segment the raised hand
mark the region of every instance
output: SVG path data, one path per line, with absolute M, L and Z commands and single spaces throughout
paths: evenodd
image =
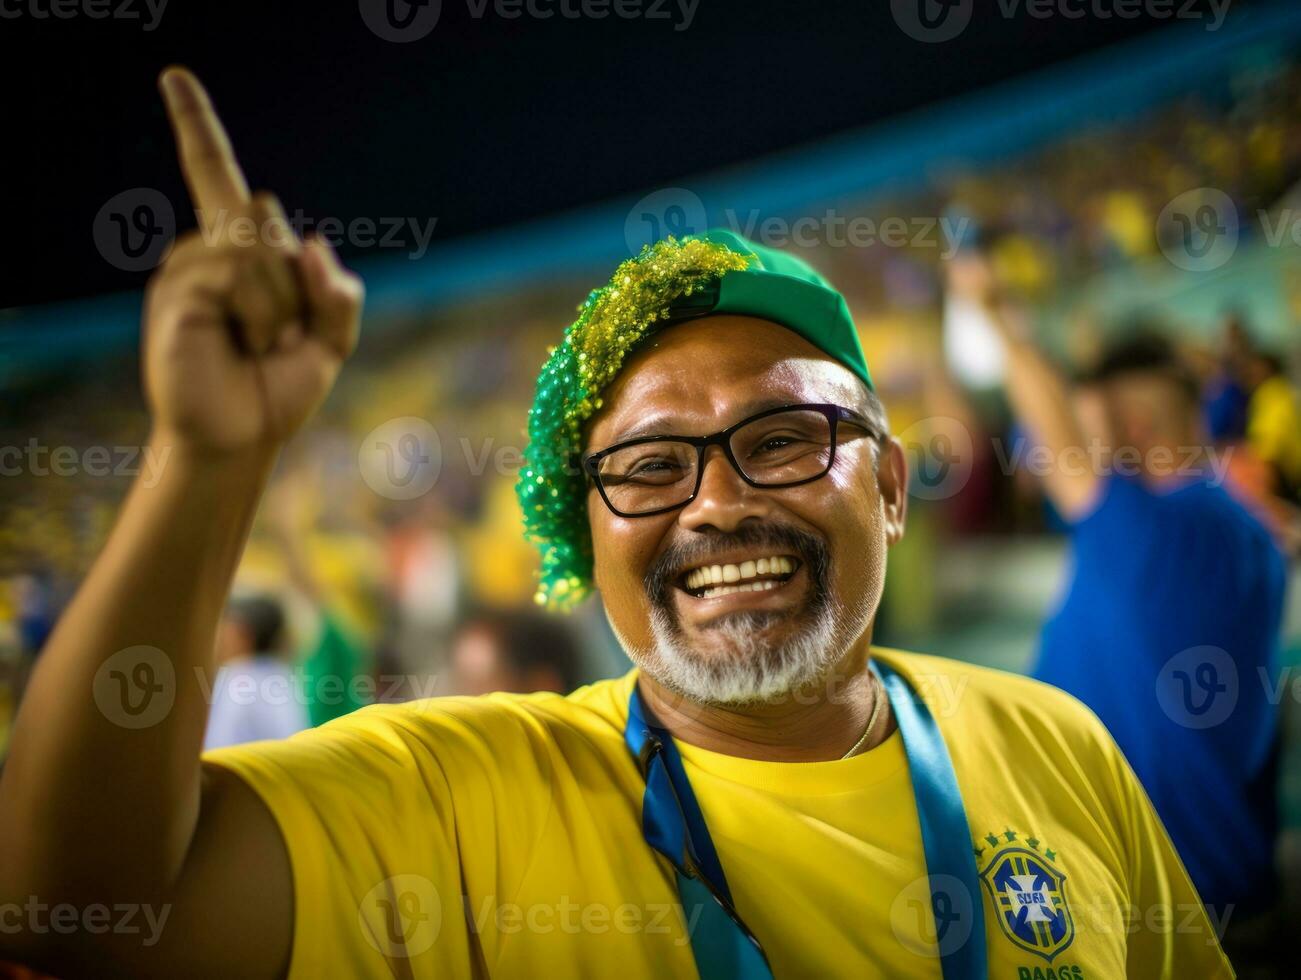
M 290 437 L 325 399 L 342 364 L 356 344 L 363 291 L 360 280 L 341 266 L 329 245 L 318 240 L 299 241 L 290 228 L 278 201 L 270 194 L 251 195 L 226 134 L 201 83 L 185 69 L 170 68 L 159 78 L 200 229 L 180 238 L 148 288 L 146 301 L 144 379 L 157 439 L 206 453 L 221 454 L 276 448 Z

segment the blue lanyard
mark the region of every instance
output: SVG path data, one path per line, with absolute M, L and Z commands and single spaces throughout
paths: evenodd
M 736 911 L 727 879 L 673 739 L 642 699 L 635 683 L 630 697 L 625 739 L 645 778 L 642 821 L 646 842 L 670 861 L 676 873 L 679 894 L 691 933 L 692 950 L 701 980 L 772 980 L 771 968 L 759 942 Z M 901 674 L 875 659 L 871 666 L 883 684 L 904 743 L 916 801 L 935 917 L 951 929 L 964 913 L 972 921 L 960 924 L 961 944 L 938 944 L 943 980 L 983 980 L 987 975 L 983 906 L 964 808 L 945 743 L 930 710 Z

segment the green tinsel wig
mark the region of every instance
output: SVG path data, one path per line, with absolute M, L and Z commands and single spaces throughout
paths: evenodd
M 552 609 L 568 610 L 590 593 L 593 555 L 586 509 L 587 480 L 573 459 L 581 449 L 581 427 L 602 405 L 600 394 L 619 372 L 628 353 L 657 321 L 669 319 L 671 303 L 718 279 L 728 271 L 745 269 L 754 257 L 706 240 L 669 238 L 643 248 L 640 254 L 619 264 L 607 285 L 593 291 L 579 308 L 578 318 L 566 329 L 561 344 L 548 349 L 548 358 L 539 376 L 535 400 L 528 417 L 528 443 L 516 490 L 524 516 L 526 538 L 538 546 L 543 558 L 535 601 Z

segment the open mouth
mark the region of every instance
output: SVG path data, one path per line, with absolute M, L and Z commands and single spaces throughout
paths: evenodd
M 792 578 L 801 566 L 800 559 L 787 555 L 774 555 L 740 562 L 696 566 L 685 571 L 677 579 L 677 586 L 693 598 L 704 599 L 744 592 L 763 592 L 777 589 Z

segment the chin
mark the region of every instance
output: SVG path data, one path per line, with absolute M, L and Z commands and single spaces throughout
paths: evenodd
M 794 621 L 788 613 L 747 609 L 721 615 L 687 634 L 665 610 L 654 606 L 651 616 L 652 647 L 648 650 L 628 652 L 637 665 L 658 683 L 677 694 L 699 704 L 734 707 L 783 701 L 797 690 L 819 680 L 840 659 L 847 647 L 837 626 L 847 621 L 838 614 L 839 604 L 830 604 Z

